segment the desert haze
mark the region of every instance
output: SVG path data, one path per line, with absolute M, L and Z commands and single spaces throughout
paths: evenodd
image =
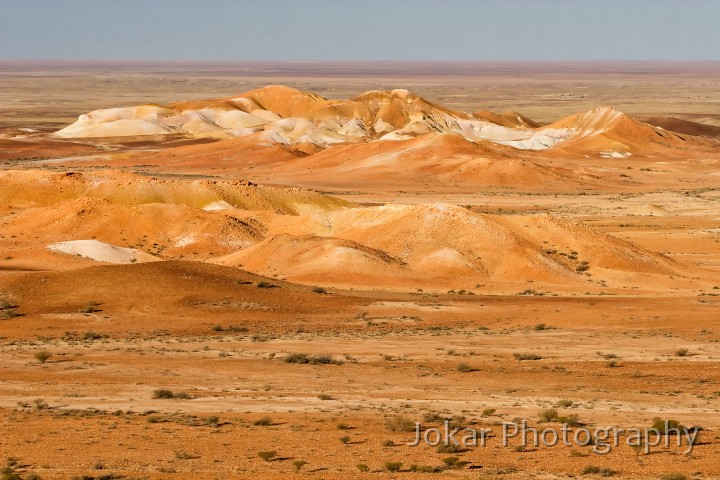
M 4 478 L 266 478 L 398 478 L 432 472 L 432 478 L 555 479 L 602 476 L 675 479 L 720 477 L 720 426 L 720 128 L 718 64 L 491 64 L 451 63 L 394 65 L 301 63 L 91 64 L 2 62 L 0 83 L 0 192 L 0 455 L 8 460 Z M 446 428 L 489 432 L 485 445 L 411 443 Z M 570 441 L 554 445 L 504 435 L 522 422 L 540 431 L 569 435 Z M 659 436 L 630 442 L 630 429 L 660 428 Z M 620 432 L 608 452 L 598 452 L 602 430 Z

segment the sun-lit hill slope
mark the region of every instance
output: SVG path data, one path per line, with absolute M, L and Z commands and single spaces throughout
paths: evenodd
M 704 139 L 679 135 L 634 119 L 611 107 L 600 107 L 589 111 L 570 116 L 550 125 L 546 128 L 566 130 L 570 133 L 562 144 L 562 148 L 568 150 L 601 152 L 610 154 L 614 156 L 625 155 L 640 152 L 653 152 L 659 149 L 686 149 L 694 145 L 709 145 Z
M 154 332 L 170 328 L 176 333 L 191 332 L 205 335 L 215 324 L 232 325 L 238 323 L 238 314 L 242 314 L 242 326 L 267 332 L 281 313 L 286 320 L 295 315 L 323 315 L 333 319 L 340 311 L 350 317 L 364 299 L 349 298 L 339 292 L 332 295 L 317 295 L 309 286 L 298 285 L 254 274 L 240 269 L 194 261 L 162 261 L 121 265 L 99 264 L 63 271 L 19 272 L 10 276 L 0 277 L 0 289 L 20 304 L 23 317 L 16 322 L 3 324 L 3 333 L 41 329 L 46 333 L 55 329 L 59 337 L 68 330 L 87 329 L 88 319 L 78 312 L 87 307 L 89 301 L 95 302 L 105 331 L 126 332 Z M 261 281 L 274 288 L 256 288 Z
M 332 146 L 310 156 L 272 166 L 266 170 L 286 181 L 300 182 L 311 177 L 314 186 L 351 186 L 363 181 L 378 184 L 438 183 L 449 184 L 460 182 L 465 185 L 504 186 L 527 186 L 534 189 L 538 186 L 551 186 L 559 184 L 579 186 L 583 184 L 583 175 L 574 173 L 564 168 L 546 166 L 515 156 L 512 148 L 485 141 L 471 142 L 457 134 L 433 133 L 422 136 L 389 142 L 380 141 Z
M 28 247 L 45 246 L 58 242 L 95 240 L 123 248 L 140 248 L 154 254 L 160 254 L 165 258 L 175 258 L 183 256 L 189 258 L 228 254 L 251 245 L 263 239 L 267 228 L 263 222 L 234 209 L 214 210 L 205 210 L 181 204 L 155 203 L 131 204 L 118 204 L 102 199 L 86 197 L 60 201 L 52 205 L 23 209 L 2 227 L 6 234 L 21 240 L 26 239 Z M 27 232 L 33 232 L 32 239 L 28 239 Z
M 501 216 L 477 214 L 460 207 L 441 204 L 389 205 L 332 212 L 314 221 L 289 219 L 275 224 L 267 238 L 248 248 L 219 259 L 221 264 L 236 265 L 266 275 L 281 273 L 285 278 L 302 282 L 323 282 L 333 284 L 411 285 L 444 283 L 452 286 L 489 281 L 521 284 L 526 281 L 583 288 L 590 282 L 605 281 L 631 283 L 646 275 L 681 275 L 687 268 L 668 258 L 612 236 L 568 218 L 544 215 L 526 216 Z
M 0 250 L 12 258 L 11 267 L 23 269 L 50 268 L 70 268 L 84 265 L 92 260 L 122 263 L 152 260 L 148 255 L 162 259 L 180 258 L 205 259 L 235 252 L 263 240 L 273 217 L 322 214 L 327 211 L 355 207 L 352 203 L 305 189 L 260 186 L 244 181 L 169 180 L 146 177 L 113 171 L 53 173 L 45 171 L 23 170 L 0 172 Z
M 113 203 L 131 205 L 156 203 L 182 205 L 209 210 L 231 208 L 250 210 L 266 210 L 280 213 L 297 214 L 306 211 L 329 210 L 351 206 L 348 202 L 305 189 L 272 187 L 257 185 L 247 181 L 172 180 L 144 177 L 116 171 L 89 173 L 68 172 L 61 173 L 27 170 L 19 170 L 0 172 L 0 204 L 15 206 L 37 206 L 52 205 L 58 202 L 82 197 L 100 199 Z
M 266 112 L 270 112 L 279 118 L 295 117 L 318 109 L 327 104 L 331 103 L 331 101 L 312 93 L 304 92 L 282 85 L 269 85 L 269 86 L 231 97 L 220 99 L 185 101 L 177 102 L 170 105 L 174 110 L 183 111 L 190 111 L 207 109 L 230 110 L 238 110 L 258 115 L 262 118 L 267 117 L 274 118 Z

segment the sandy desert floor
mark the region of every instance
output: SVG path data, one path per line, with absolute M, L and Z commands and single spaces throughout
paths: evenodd
M 671 65 L 405 65 L 400 73 L 388 65 L 30 65 L 4 64 L 0 81 L 0 177 L 0 461 L 23 478 L 296 478 L 492 478 L 496 479 L 615 478 L 720 478 L 720 152 L 714 127 L 720 127 L 720 66 L 711 64 Z M 624 158 L 585 150 L 487 150 L 429 133 L 430 143 L 374 142 L 323 147 L 312 144 L 281 146 L 181 134 L 115 138 L 61 138 L 50 135 L 94 109 L 223 97 L 278 83 L 331 98 L 349 99 L 367 90 L 405 88 L 430 101 L 463 112 L 516 110 L 541 126 L 605 104 L 677 134 L 689 147 L 639 146 Z M 627 446 L 625 433 L 609 454 L 598 454 L 584 441 L 550 447 L 502 442 L 503 423 L 526 421 L 535 429 L 579 430 L 649 428 L 656 417 L 700 429 L 696 446 L 662 446 Z M 415 423 L 442 430 L 445 419 L 454 427 L 490 430 L 486 445 L 466 448 L 413 445 Z M 385 170 L 345 167 L 380 153 L 375 148 L 388 148 L 398 163 Z

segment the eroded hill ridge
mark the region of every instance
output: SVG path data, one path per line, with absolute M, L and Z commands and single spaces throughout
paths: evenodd
M 182 134 L 198 137 L 229 138 L 255 135 L 257 143 L 287 145 L 307 144 L 323 147 L 339 144 L 411 139 L 428 134 L 451 134 L 473 143 L 524 150 L 564 149 L 568 150 L 606 152 L 613 155 L 628 155 L 643 149 L 678 148 L 704 144 L 707 140 L 687 135 L 681 135 L 634 119 L 611 107 L 601 107 L 571 116 L 546 126 L 540 126 L 517 113 L 497 114 L 485 111 L 468 113 L 452 110 L 430 102 L 404 89 L 385 91 L 369 91 L 348 100 L 331 100 L 284 86 L 273 85 L 227 98 L 178 102 L 165 106 L 153 104 L 97 110 L 80 116 L 76 122 L 57 132 L 57 136 L 65 138 L 79 138 Z

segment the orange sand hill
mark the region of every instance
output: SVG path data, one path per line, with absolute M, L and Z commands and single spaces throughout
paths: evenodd
M 592 151 L 606 153 L 612 156 L 626 156 L 636 152 L 647 153 L 669 148 L 680 149 L 686 149 L 691 146 L 702 144 L 710 145 L 710 143 L 698 138 L 681 135 L 636 120 L 611 107 L 600 107 L 593 110 L 568 117 L 550 125 L 548 128 L 567 129 L 573 133 L 562 143 L 562 148 L 574 151 Z
M 456 184 L 486 186 L 508 186 L 537 188 L 538 184 L 546 188 L 554 186 L 579 186 L 596 181 L 566 168 L 546 166 L 514 155 L 513 148 L 485 141 L 471 142 L 456 134 L 431 133 L 419 137 L 389 142 L 373 142 L 332 146 L 316 154 L 275 165 L 263 171 L 286 183 L 302 183 L 310 178 L 314 186 L 352 187 L 359 182 L 376 185 L 383 184 Z
M 13 206 L 42 206 L 53 205 L 61 201 L 84 197 L 102 199 L 112 203 L 133 205 L 144 204 L 168 204 L 184 205 L 207 210 L 241 209 L 274 211 L 283 213 L 296 214 L 307 208 L 332 209 L 352 205 L 348 202 L 322 195 L 308 189 L 266 187 L 245 181 L 171 180 L 142 177 L 126 173 L 109 171 L 94 173 L 84 173 L 70 172 L 57 174 L 41 171 L 26 171 L 0 171 L 0 202 Z
M 511 217 L 475 214 L 461 207 L 438 204 L 434 205 L 390 205 L 334 211 L 313 222 L 303 218 L 285 218 L 271 229 L 275 235 L 253 246 L 219 260 L 222 264 L 235 265 L 266 275 L 281 273 L 288 279 L 308 283 L 410 285 L 441 283 L 459 285 L 485 281 L 520 283 L 530 280 L 543 284 L 586 286 L 590 282 L 636 282 L 644 275 L 683 275 L 687 268 L 665 257 L 605 234 L 572 220 L 544 215 Z M 385 278 L 377 278 L 381 271 Z
M 103 320 L 102 328 L 111 328 L 124 332 L 162 328 L 172 328 L 177 334 L 206 332 L 213 323 L 221 322 L 226 324 L 236 322 L 241 311 L 244 325 L 251 326 L 255 323 L 272 324 L 279 315 L 298 314 L 326 315 L 346 310 L 348 305 L 360 303 L 355 299 L 347 298 L 341 293 L 330 296 L 317 295 L 308 287 L 256 275 L 243 270 L 200 262 L 184 261 L 165 261 L 130 265 L 97 264 L 64 271 L 39 271 L 19 272 L 0 278 L 0 290 L 15 302 L 22 305 L 21 312 L 25 316 L 16 322 L 4 324 L 4 334 L 22 334 L 56 328 L 61 332 L 80 327 L 88 321 L 79 312 L 91 299 L 98 304 L 98 310 L 112 311 L 116 321 Z M 256 288 L 258 282 L 266 282 L 271 288 Z M 223 312 L 218 311 L 218 306 L 222 306 Z
M 0 250 L 9 257 L 7 269 L 66 269 L 102 263 L 139 263 L 175 259 L 190 259 L 239 267 L 256 273 L 311 284 L 399 288 L 468 288 L 489 282 L 500 291 L 515 292 L 527 288 L 528 280 L 537 287 L 576 291 L 590 288 L 621 289 L 644 283 L 659 288 L 670 284 L 683 287 L 700 274 L 690 267 L 568 218 L 544 215 L 507 216 L 478 214 L 461 207 L 443 204 L 393 205 L 362 207 L 305 189 L 264 187 L 241 181 L 162 180 L 115 172 L 57 174 L 37 171 L 13 171 L 0 174 L 0 203 L 4 212 Z
M 218 99 L 176 102 L 169 106 L 175 110 L 184 111 L 198 110 L 207 108 L 236 109 L 249 113 L 264 111 L 271 112 L 283 118 L 299 116 L 310 111 L 316 110 L 329 103 L 327 99 L 315 94 L 304 92 L 288 87 L 280 85 L 274 85 L 223 99 Z

